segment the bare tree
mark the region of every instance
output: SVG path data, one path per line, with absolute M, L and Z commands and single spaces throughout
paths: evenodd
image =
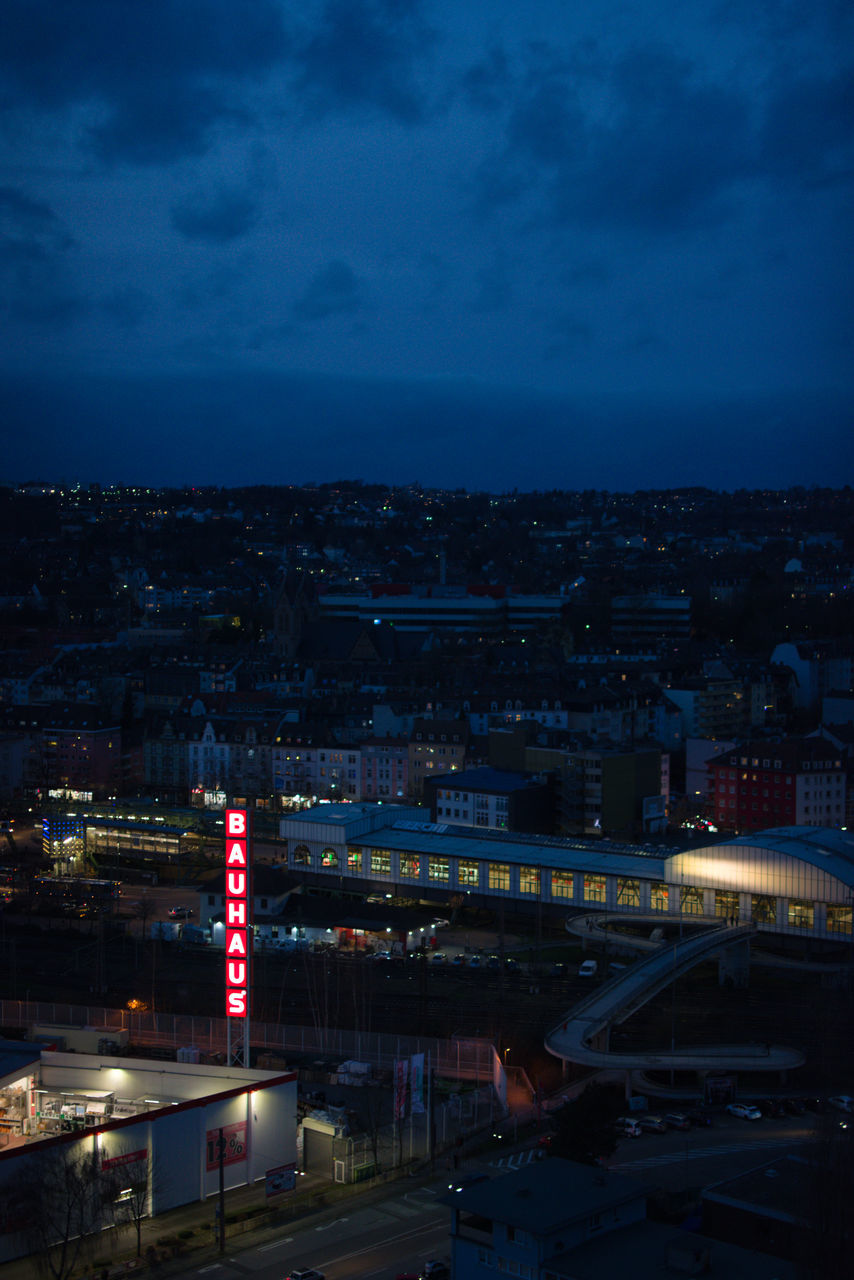
M 39 1148 L 29 1159 L 17 1187 L 17 1193 L 22 1210 L 20 1228 L 41 1270 L 56 1280 L 66 1280 L 87 1251 L 92 1237 L 112 1221 L 110 1200 L 100 1176 L 98 1157 L 90 1140 Z
M 110 1201 L 113 1220 L 117 1227 L 134 1227 L 136 1234 L 136 1253 L 138 1258 L 142 1256 L 142 1244 L 141 1237 L 143 1221 L 150 1216 L 148 1177 L 148 1152 L 143 1150 L 141 1157 L 118 1168 L 102 1169 L 101 1176 L 104 1197 Z

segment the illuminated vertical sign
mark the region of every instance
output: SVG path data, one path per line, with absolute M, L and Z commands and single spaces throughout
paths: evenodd
M 226 835 L 225 866 L 226 887 L 225 900 L 226 947 L 226 1016 L 230 1018 L 247 1018 L 249 1013 L 249 974 L 251 939 L 250 921 L 251 909 L 250 860 L 251 856 L 248 817 L 247 810 L 227 809 L 225 817 Z

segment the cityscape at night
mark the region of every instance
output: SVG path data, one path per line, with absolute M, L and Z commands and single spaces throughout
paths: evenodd
M 0 412 L 5 438 L 0 475 L 0 1280 L 247 1275 L 263 1280 L 568 1280 L 696 1274 L 735 1280 L 834 1280 L 850 1274 L 854 1145 L 854 548 L 851 199 L 854 18 L 849 6 L 643 0 L 641 5 L 373 0 L 147 0 L 6 0 L 0 43 Z

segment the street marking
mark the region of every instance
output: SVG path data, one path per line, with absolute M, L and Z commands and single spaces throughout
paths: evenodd
M 808 1143 L 815 1140 L 808 1138 L 781 1138 L 764 1142 L 740 1143 L 704 1148 L 664 1153 L 633 1161 L 619 1161 L 608 1164 L 609 1168 L 622 1171 L 656 1167 L 679 1162 L 688 1159 L 701 1159 L 752 1151 L 772 1150 L 791 1145 Z
M 530 1148 L 525 1151 L 499 1158 L 497 1161 L 490 1162 L 492 1167 L 507 1168 L 517 1170 L 537 1159 L 541 1158 L 541 1153 L 539 1149 Z
M 282 1247 L 293 1242 L 294 1237 L 288 1237 L 265 1245 L 258 1246 L 256 1251 L 263 1252 Z

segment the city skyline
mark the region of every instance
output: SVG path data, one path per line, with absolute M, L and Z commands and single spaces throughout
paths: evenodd
M 587 8 L 540 0 L 524 9 L 496 0 L 488 14 L 440 0 L 396 6 L 387 0 L 317 0 L 296 12 L 276 0 L 260 0 L 244 11 L 214 0 L 117 8 L 101 0 L 9 4 L 0 71 L 0 197 L 5 353 L 0 359 L 0 407 L 9 440 L 0 480 L 77 479 L 161 485 L 295 483 L 349 476 L 385 483 L 487 489 L 712 487 L 724 489 L 843 484 L 851 480 L 851 15 L 832 0 L 802 10 L 712 2 Z

